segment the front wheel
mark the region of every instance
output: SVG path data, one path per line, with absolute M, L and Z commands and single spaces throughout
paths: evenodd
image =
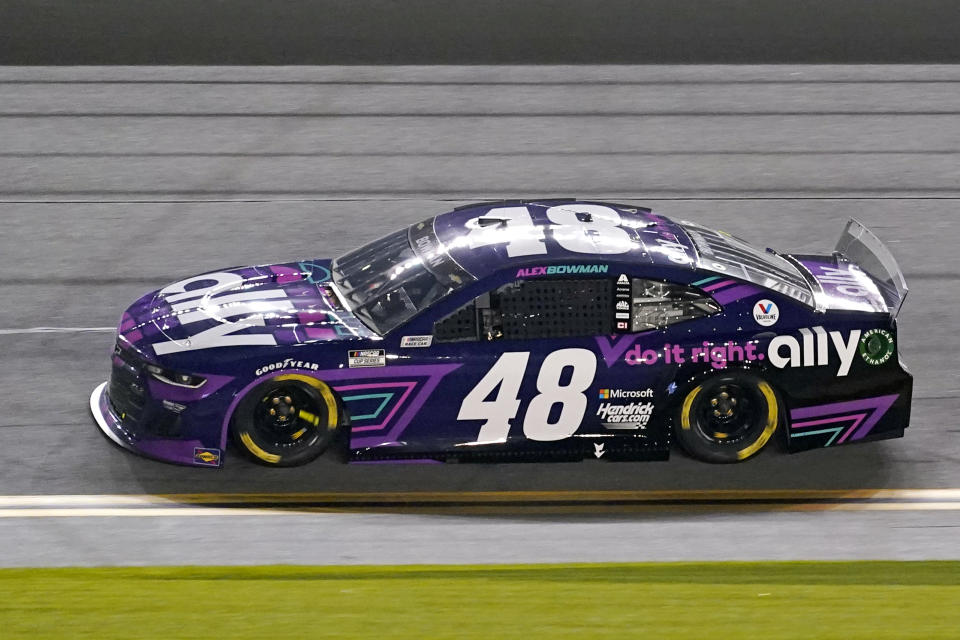
M 311 377 L 297 374 L 289 374 L 275 377 L 250 390 L 237 406 L 232 423 L 233 436 L 253 459 L 266 465 L 288 467 L 307 463 L 321 455 L 334 440 L 339 422 L 339 414 L 336 399 L 328 385 Z
M 695 458 L 711 463 L 728 463 L 742 461 L 758 453 L 775 433 L 779 420 L 779 407 L 776 395 L 769 383 L 753 375 L 744 373 L 732 373 L 712 376 L 689 391 L 680 406 L 676 429 L 677 438 L 685 451 Z

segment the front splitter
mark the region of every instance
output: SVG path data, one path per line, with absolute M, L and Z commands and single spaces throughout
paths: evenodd
M 90 398 L 90 409 L 99 428 L 108 438 L 122 448 L 152 459 L 188 466 L 215 467 L 222 467 L 222 450 L 206 447 L 198 440 L 140 439 L 134 439 L 127 434 L 120 421 L 111 409 L 106 387 L 108 383 L 104 382 L 94 389 Z

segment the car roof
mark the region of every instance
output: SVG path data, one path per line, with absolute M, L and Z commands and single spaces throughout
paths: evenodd
M 481 279 L 507 268 L 568 263 L 639 264 L 691 268 L 696 264 L 696 252 L 687 234 L 674 222 L 643 207 L 602 202 L 567 199 L 546 199 L 486 202 L 466 205 L 433 218 L 434 231 L 450 256 L 476 278 Z M 611 219 L 610 209 L 621 220 L 613 242 L 604 242 L 602 237 L 588 234 L 590 227 L 604 224 L 604 219 Z M 548 216 L 548 209 L 554 219 L 572 218 L 586 224 L 557 225 Z M 592 243 L 597 251 L 573 251 L 568 246 L 590 247 Z M 517 239 L 523 246 L 509 246 Z

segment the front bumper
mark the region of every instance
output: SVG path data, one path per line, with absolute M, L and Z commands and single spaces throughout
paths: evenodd
M 182 440 L 147 438 L 141 437 L 124 427 L 123 420 L 113 411 L 108 394 L 108 383 L 104 382 L 95 388 L 90 398 L 90 409 L 98 426 L 109 439 L 123 448 L 147 457 L 167 462 L 192 466 L 217 467 L 222 465 L 221 449 L 205 447 L 200 440 Z

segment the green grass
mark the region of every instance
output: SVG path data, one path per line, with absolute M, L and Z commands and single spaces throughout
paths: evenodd
M 209 567 L 0 570 L 0 638 L 98 638 L 356 638 L 626 638 L 759 640 L 824 638 L 877 640 L 889 638 L 960 639 L 960 562 L 857 562 L 851 563 L 719 563 L 417 567 Z

